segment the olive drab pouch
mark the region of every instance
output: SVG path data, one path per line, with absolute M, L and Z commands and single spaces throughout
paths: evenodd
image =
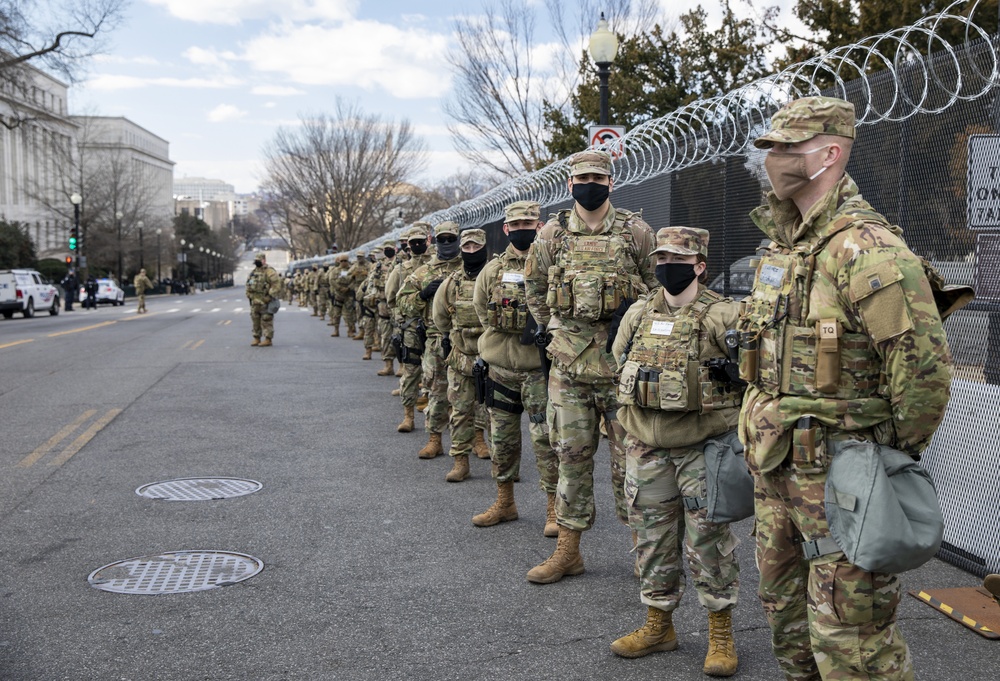
M 754 515 L 754 483 L 744 457 L 744 447 L 739 438 L 736 429 L 719 437 L 706 440 L 704 444 L 704 452 L 706 471 L 706 483 L 707 519 L 716 523 L 730 523 L 745 519 Z
M 849 294 L 851 302 L 857 305 L 868 332 L 875 343 L 879 343 L 913 329 L 913 324 L 906 298 L 906 294 L 901 283 L 904 277 L 897 264 L 890 260 L 877 263 L 852 278 Z
M 810 416 L 805 416 L 800 418 L 792 432 L 791 465 L 794 471 L 813 474 L 826 471 L 828 463 L 828 454 L 824 428 L 816 419 Z
M 831 462 L 825 488 L 825 508 L 831 536 L 852 564 L 871 572 L 899 573 L 919 567 L 936 554 L 943 538 L 944 522 L 933 481 L 928 473 L 907 454 L 889 447 L 866 441 L 845 440 L 831 443 L 835 452 Z
M 618 383 L 618 399 L 621 406 L 632 406 L 638 404 L 637 395 L 637 391 L 638 375 L 641 367 L 636 361 L 626 361 L 622 366 L 620 377 Z
M 816 390 L 822 393 L 836 393 L 840 380 L 841 363 L 840 338 L 842 331 L 841 325 L 837 319 L 822 319 L 816 323 L 816 333 L 818 337 L 816 357 L 815 382 Z
M 570 288 L 572 300 L 572 304 L 568 311 L 574 319 L 589 322 L 599 321 L 603 317 L 604 307 L 604 277 L 596 272 L 587 272 L 579 274 L 572 279 Z

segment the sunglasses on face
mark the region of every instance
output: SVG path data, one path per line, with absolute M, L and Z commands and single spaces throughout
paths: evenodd
M 443 235 L 436 238 L 437 243 L 453 243 L 457 241 L 457 237 L 453 235 Z

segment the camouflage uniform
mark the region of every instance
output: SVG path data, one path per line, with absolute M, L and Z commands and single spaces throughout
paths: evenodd
M 389 275 L 395 266 L 397 261 L 394 256 L 381 259 L 370 268 L 369 276 L 366 282 L 364 304 L 377 314 L 376 323 L 372 325 L 374 337 L 370 345 L 366 337 L 366 347 L 375 347 L 379 349 L 382 359 L 387 363 L 387 367 L 391 370 L 396 354 L 391 342 L 392 330 L 392 314 L 386 298 L 385 286 Z M 382 244 L 383 249 L 390 248 L 395 250 L 396 244 L 392 241 L 387 241 Z
M 145 296 L 146 289 L 151 289 L 153 285 L 146 275 L 145 269 L 141 269 L 139 273 L 134 278 L 133 284 L 135 289 L 138 300 L 137 313 L 146 313 Z
M 728 651 L 732 638 L 729 612 L 738 602 L 739 568 L 734 551 L 738 541 L 728 525 L 707 520 L 705 440 L 735 432 L 743 389 L 718 378 L 706 363 L 729 360 L 724 335 L 737 327 L 738 305 L 692 281 L 693 300 L 679 308 L 670 307 L 664 289 L 656 289 L 631 306 L 622 319 L 612 348 L 619 368 L 619 421 L 625 430 L 626 466 L 625 493 L 629 506 L 630 524 L 635 534 L 641 603 L 669 614 L 677 608 L 685 590 L 681 550 L 683 545 L 699 602 L 719 624 L 710 627 L 709 656 L 718 655 L 717 648 L 724 648 L 723 659 L 706 660 L 706 673 L 719 673 L 718 665 L 736 670 L 735 650 Z M 658 231 L 656 253 L 671 253 L 683 256 L 702 255 L 707 261 L 708 231 L 683 227 L 670 227 Z M 628 658 L 647 651 L 648 645 L 637 645 L 635 633 L 615 641 L 611 650 Z M 670 622 L 655 612 L 642 633 L 648 637 L 651 623 Z M 661 627 L 660 635 L 675 636 Z
M 246 283 L 246 294 L 250 302 L 250 313 L 252 324 L 253 344 L 257 345 L 262 337 L 269 345 L 274 334 L 273 315 L 267 313 L 265 308 L 269 302 L 280 294 L 281 285 L 279 276 L 273 268 L 267 265 L 265 257 L 261 254 L 256 259 L 261 261 L 262 265 L 251 272 Z
M 411 408 L 416 404 L 423 376 L 422 369 L 422 356 L 423 352 L 417 339 L 416 318 L 406 319 L 400 309 L 399 292 L 403 283 L 411 274 L 431 261 L 432 256 L 426 252 L 422 254 L 415 254 L 408 260 L 399 263 L 388 275 L 386 285 L 386 301 L 394 315 L 394 327 L 401 336 L 403 345 L 411 349 L 408 358 L 404 363 L 401 359 L 402 375 L 400 382 L 400 398 L 404 409 Z M 409 241 L 427 239 L 429 224 L 416 222 L 409 232 Z
M 361 289 L 368 273 L 368 260 L 364 251 L 359 251 L 356 255 L 356 262 L 351 266 L 348 276 L 351 281 L 351 290 L 350 297 L 352 308 L 358 328 L 358 333 L 355 334 L 355 338 L 359 335 L 363 337 L 365 325 L 372 318 L 362 313 L 360 302 L 363 295 Z
M 829 442 L 845 439 L 876 441 L 915 455 L 925 448 L 944 414 L 950 387 L 950 356 L 942 322 L 921 260 L 908 249 L 898 228 L 891 226 L 862 198 L 854 181 L 846 174 L 802 216 L 792 199 L 781 200 L 771 191 L 767 204 L 752 212 L 753 221 L 772 240 L 757 267 L 754 290 L 744 302 L 741 320 L 741 375 L 750 382 L 741 414 L 740 434 L 755 481 L 757 560 L 760 571 L 760 596 L 772 630 L 773 651 L 787 679 L 913 679 L 912 661 L 895 619 L 901 588 L 896 574 L 871 573 L 849 563 L 839 549 L 826 554 L 817 542 L 830 539 L 824 504 Z M 850 102 L 811 96 L 789 104 L 772 117 L 772 131 L 754 143 L 759 147 L 807 141 L 819 133 L 854 138 L 854 111 Z
M 448 387 L 446 367 L 440 347 L 441 333 L 435 326 L 432 316 L 432 301 L 423 299 L 420 294 L 433 281 L 443 281 L 447 276 L 461 267 L 462 259 L 457 256 L 448 260 L 440 260 L 436 254 L 429 263 L 413 271 L 403 283 L 397 295 L 400 316 L 405 320 L 404 343 L 410 347 L 420 347 L 417 337 L 417 321 L 422 319 L 426 330 L 426 341 L 422 356 L 422 382 L 428 393 L 425 428 L 430 434 L 441 434 L 448 423 L 448 408 L 447 397 Z M 448 233 L 458 236 L 458 225 L 453 222 L 443 222 L 435 227 L 435 238 Z
M 447 399 L 451 406 L 450 425 L 450 457 L 468 457 L 477 430 L 487 431 L 486 407 L 475 399 L 475 387 L 473 379 L 473 365 L 478 355 L 478 340 L 483 331 L 473 303 L 473 294 L 479 269 L 471 275 L 465 267 L 461 267 L 444 280 L 433 300 L 432 315 L 437 331 L 448 337 L 453 347 L 446 359 L 448 388 Z M 482 229 L 466 229 L 461 234 L 460 244 L 477 243 L 485 250 L 486 236 Z
M 333 301 L 331 312 L 331 323 L 338 331 L 342 315 L 349 333 L 354 333 L 354 324 L 353 299 L 351 291 L 351 280 L 349 274 L 350 263 L 347 254 L 340 254 L 336 260 L 336 267 L 331 268 L 328 274 L 328 278 Z
M 328 272 L 329 268 L 324 266 L 318 271 L 317 282 L 317 289 L 316 298 L 318 314 L 321 320 L 325 319 L 329 308 L 330 298 L 329 293 L 330 289 L 329 284 Z
M 318 281 L 320 274 L 316 265 L 313 265 L 307 276 L 308 298 L 308 304 L 313 310 L 312 316 L 318 316 Z
M 598 230 L 590 230 L 573 208 L 553 216 L 539 234 L 526 261 L 524 271 L 527 305 L 538 324 L 547 328 L 552 338 L 547 350 L 552 362 L 548 386 L 547 417 L 552 445 L 559 459 L 559 477 L 556 509 L 559 526 L 579 532 L 590 528 L 596 516 L 593 491 L 593 460 L 599 443 L 598 419 L 603 415 L 608 426 L 613 488 L 617 517 L 626 524 L 628 516 L 623 493 L 624 471 L 623 431 L 615 416 L 618 407 L 614 379 L 614 359 L 605 350 L 611 315 L 625 298 L 635 299 L 657 284 L 649 259 L 655 241 L 651 229 L 637 214 L 610 207 Z M 581 152 L 570 159 L 573 175 L 594 171 L 610 175 L 611 157 L 604 152 Z
M 307 290 L 306 286 L 307 276 L 305 272 L 300 271 L 295 274 L 295 292 L 298 297 L 298 305 L 300 308 L 306 306 L 307 302 Z
M 506 408 L 495 405 L 489 409 L 491 432 L 491 452 L 493 477 L 499 484 L 512 482 L 519 473 L 522 449 L 521 410 L 527 415 L 529 433 L 535 455 L 541 489 L 548 494 L 555 494 L 558 481 L 558 460 L 552 449 L 545 417 L 547 398 L 546 383 L 536 345 L 521 343 L 527 321 L 527 311 L 524 305 L 524 264 L 527 257 L 509 246 L 499 257 L 489 262 L 477 279 L 474 297 L 476 310 L 485 329 L 479 340 L 478 351 L 488 365 L 490 378 L 504 390 L 519 395 L 520 400 L 494 390 L 494 395 Z M 504 213 L 507 220 L 539 219 L 538 203 L 523 201 L 509 205 Z

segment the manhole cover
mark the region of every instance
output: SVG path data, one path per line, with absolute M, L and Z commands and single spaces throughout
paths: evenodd
M 260 490 L 263 485 L 259 482 L 245 479 L 231 478 L 186 478 L 181 479 L 151 483 L 139 487 L 135 492 L 139 495 L 151 499 L 173 501 L 190 501 L 215 500 L 243 496 Z
M 114 562 L 96 570 L 89 575 L 88 582 L 95 588 L 116 593 L 151 595 L 196 592 L 231 585 L 249 578 L 261 572 L 264 566 L 261 560 L 245 554 L 221 551 L 177 551 Z

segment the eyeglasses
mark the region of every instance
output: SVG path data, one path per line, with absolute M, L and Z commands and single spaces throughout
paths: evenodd
M 457 241 L 458 237 L 451 235 L 441 235 L 436 238 L 437 243 L 453 243 Z

